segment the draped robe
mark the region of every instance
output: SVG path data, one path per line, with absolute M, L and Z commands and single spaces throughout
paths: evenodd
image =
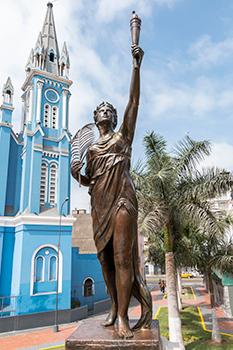
M 119 131 L 109 136 L 103 138 L 89 148 L 87 155 L 87 162 L 86 175 L 91 179 L 90 183 L 89 192 L 91 196 L 91 212 L 93 223 L 94 238 L 97 249 L 97 253 L 101 252 L 114 234 L 115 218 L 119 209 L 123 206 L 131 217 L 135 226 L 135 235 L 137 235 L 137 202 L 134 185 L 130 175 L 130 168 L 131 146 L 121 131 Z

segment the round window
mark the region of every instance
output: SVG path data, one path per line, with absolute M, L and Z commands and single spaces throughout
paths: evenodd
M 47 89 L 45 92 L 45 96 L 48 101 L 52 103 L 54 103 L 58 102 L 59 98 L 59 96 L 57 92 L 55 90 L 51 89 Z

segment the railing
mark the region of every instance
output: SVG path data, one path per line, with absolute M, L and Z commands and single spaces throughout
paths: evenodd
M 108 298 L 107 290 L 104 281 L 95 281 L 92 279 L 87 277 L 86 279 L 87 283 L 78 284 L 72 286 L 71 291 L 71 308 L 75 308 L 87 305 L 90 313 L 93 309 L 94 302 L 102 300 Z M 20 295 L 18 296 L 0 296 L 0 318 L 12 316 L 15 316 L 22 313 L 22 307 L 27 302 L 31 295 Z M 56 294 L 47 294 L 48 299 L 54 300 Z M 48 310 L 42 310 L 37 312 L 49 311 L 55 311 L 55 306 L 51 308 L 51 303 Z M 60 308 L 58 303 L 58 312 Z M 87 282 L 89 278 L 89 283 Z M 35 294 L 33 298 L 37 295 Z M 28 312 L 28 313 L 32 313 L 34 312 Z M 34 313 L 37 313 L 35 310 Z M 38 294 L 38 298 L 40 297 Z
M 14 316 L 16 313 L 16 302 L 18 297 L 16 296 L 0 296 L 0 315 L 1 319 L 3 317 Z

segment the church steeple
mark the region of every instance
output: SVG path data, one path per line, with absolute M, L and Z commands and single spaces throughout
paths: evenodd
M 56 33 L 54 17 L 53 12 L 53 5 L 50 1 L 47 5 L 47 10 L 45 18 L 43 25 L 42 30 L 39 34 L 35 47 L 31 52 L 28 61 L 26 65 L 26 69 L 27 73 L 30 73 L 32 69 L 37 69 L 51 73 L 60 76 L 64 76 L 64 71 L 66 71 L 65 77 L 68 77 L 67 71 L 69 70 L 69 58 L 68 59 L 68 68 L 66 63 L 64 67 L 64 59 L 60 62 L 60 57 L 58 43 Z M 65 47 L 65 56 L 69 57 L 67 47 Z M 64 56 L 64 52 L 63 52 L 62 56 Z M 62 50 L 64 51 L 64 46 Z
M 44 70 L 58 75 L 59 73 L 59 69 L 58 65 L 59 61 L 59 50 L 57 40 L 55 25 L 53 13 L 53 5 L 50 1 L 47 5 L 47 11 L 44 22 L 42 30 L 42 37 L 44 49 Z
M 24 144 L 22 163 L 22 177 L 20 205 L 20 211 L 24 212 L 27 210 L 31 213 L 39 214 L 46 210 L 53 208 L 59 211 L 63 202 L 70 192 L 69 156 L 70 140 L 70 135 L 68 127 L 69 105 L 70 93 L 69 88 L 73 82 L 68 77 L 70 64 L 69 55 L 66 44 L 64 44 L 60 56 L 58 46 L 53 13 L 53 4 L 48 2 L 46 14 L 42 29 L 38 36 L 36 43 L 29 56 L 26 66 L 27 76 L 22 87 L 24 93 L 22 94 L 23 106 L 22 127 L 21 132 Z M 67 213 L 69 209 L 67 206 Z

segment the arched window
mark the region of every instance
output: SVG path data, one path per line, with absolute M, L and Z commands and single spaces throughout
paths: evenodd
M 54 62 L 55 56 L 53 51 L 52 50 L 49 54 L 49 60 L 52 62 Z
M 51 108 L 49 104 L 45 104 L 44 107 L 44 127 L 49 127 L 50 121 L 50 115 L 51 111 L 50 110 Z
M 49 201 L 50 205 L 54 206 L 57 202 L 57 166 L 54 162 L 50 167 L 50 182 L 49 197 Z
M 10 103 L 12 102 L 12 92 L 9 90 L 7 90 L 5 94 L 5 102 Z
M 51 256 L 49 262 L 49 279 L 50 281 L 57 280 L 57 257 L 55 256 Z
M 61 293 L 62 291 L 62 280 L 63 276 L 62 265 L 62 255 L 60 250 L 59 253 L 59 274 L 57 274 L 58 264 L 58 254 L 57 247 L 53 245 L 43 245 L 45 246 L 38 247 L 35 251 L 32 257 L 31 273 L 31 277 L 30 290 L 31 295 L 49 293 L 55 293 L 57 286 L 57 275 L 59 276 L 58 285 L 58 292 Z
M 84 286 L 83 284 L 84 289 L 84 293 L 83 293 L 85 297 L 93 296 L 94 294 L 94 282 L 91 278 L 87 278 L 84 282 Z
M 58 108 L 55 106 L 53 106 L 52 109 L 52 123 L 51 127 L 54 129 L 58 128 L 57 127 L 57 122 Z
M 44 264 L 45 266 L 44 258 L 42 256 L 38 256 L 36 257 L 35 266 L 35 272 L 34 277 L 35 275 L 35 280 L 36 282 L 40 282 L 44 280 L 44 271 L 45 267 Z
M 40 192 L 40 205 L 43 206 L 47 201 L 47 196 L 48 178 L 48 165 L 44 162 L 43 161 L 41 168 L 41 175 Z
M 61 65 L 61 69 L 60 67 L 61 71 L 61 76 L 64 76 L 65 74 L 64 75 L 65 71 L 65 65 L 62 61 Z

